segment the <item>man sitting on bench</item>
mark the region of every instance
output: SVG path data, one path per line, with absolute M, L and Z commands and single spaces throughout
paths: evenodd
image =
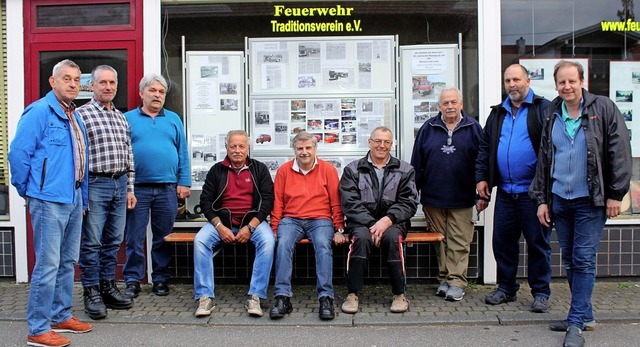
M 246 132 L 241 130 L 232 130 L 227 135 L 226 144 L 227 156 L 223 161 L 215 164 L 207 174 L 200 198 L 200 206 L 209 223 L 205 224 L 197 234 L 194 241 L 194 281 L 195 299 L 199 301 L 195 316 L 200 317 L 209 315 L 215 306 L 213 255 L 223 244 L 252 242 L 256 248 L 253 269 L 247 301 L 245 306 L 249 315 L 261 317 L 263 313 L 260 304 L 260 299 L 266 299 L 269 280 L 275 249 L 275 237 L 269 225 L 264 221 L 272 209 L 274 200 L 273 185 L 269 171 L 265 164 L 248 157 L 249 147 L 249 140 Z
M 358 295 L 363 286 L 363 279 L 367 261 L 373 246 L 380 247 L 387 260 L 392 287 L 393 299 L 390 310 L 395 313 L 407 312 L 409 302 L 406 297 L 406 281 L 402 248 L 402 240 L 406 237 L 410 218 L 416 213 L 418 194 L 415 183 L 415 172 L 411 165 L 389 155 L 394 140 L 391 130 L 386 127 L 378 127 L 371 133 L 368 143 L 370 151 L 365 157 L 354 161 L 345 167 L 340 183 L 341 202 L 342 210 L 347 219 L 347 230 L 350 235 L 351 243 L 349 250 L 347 269 L 347 279 L 348 295 L 342 306 L 342 312 L 355 314 L 358 310 Z

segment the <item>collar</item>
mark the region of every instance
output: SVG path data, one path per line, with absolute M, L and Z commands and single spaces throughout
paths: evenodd
M 584 106 L 584 97 L 583 97 L 580 102 L 579 114 L 578 118 L 574 120 L 574 119 L 570 117 L 564 101 L 561 102 L 561 116 L 562 118 L 565 122 L 578 121 L 580 120 L 583 110 Z
M 318 159 L 316 155 L 312 168 L 311 169 L 305 172 L 305 171 L 301 169 L 297 161 L 297 158 L 295 158 L 293 162 L 292 169 L 297 172 L 306 174 L 306 173 L 311 171 L 316 167 L 318 163 Z
M 230 169 L 238 170 L 242 170 L 243 169 L 248 168 L 249 163 L 249 159 L 247 156 L 244 166 L 240 168 L 236 168 L 232 166 L 230 160 L 228 156 L 225 156 L 224 161 L 223 159 L 222 164 Z
M 90 102 L 89 103 L 93 105 L 97 108 L 103 110 L 107 110 L 107 107 L 102 103 L 92 98 Z M 111 110 L 112 112 L 115 108 L 115 105 L 112 101 L 111 104 L 110 102 Z
M 367 155 L 367 161 L 373 165 L 375 167 L 376 167 L 372 160 L 370 151 Z M 387 159 L 382 167 L 382 168 L 386 167 L 389 163 L 391 159 L 391 155 L 389 154 Z
M 139 105 L 138 110 L 141 115 L 143 115 L 151 117 L 150 115 L 145 113 L 142 108 L 142 106 L 140 106 Z M 158 113 L 156 116 L 165 116 L 164 109 L 163 107 Z

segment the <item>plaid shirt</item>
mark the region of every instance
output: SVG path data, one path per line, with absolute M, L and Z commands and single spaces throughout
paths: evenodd
M 74 139 L 73 143 L 75 159 L 75 179 L 77 183 L 83 180 L 85 173 L 85 155 L 86 145 L 84 142 L 84 137 L 74 115 L 74 111 L 76 110 L 76 105 L 72 102 L 68 105 L 63 101 L 58 99 L 59 104 L 67 116 L 69 120 Z
M 128 171 L 128 177 L 127 188 L 128 192 L 133 192 L 134 186 L 134 165 L 129 124 L 121 111 L 119 111 L 112 103 L 110 111 L 101 103 L 94 99 L 77 109 L 77 113 L 81 116 L 85 124 L 88 141 L 89 163 L 89 171 L 99 173 L 115 173 L 124 171 Z

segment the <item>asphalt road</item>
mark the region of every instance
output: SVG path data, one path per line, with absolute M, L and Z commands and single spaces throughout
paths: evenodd
M 140 324 L 115 324 L 104 322 L 95 323 L 94 331 L 86 334 L 67 334 L 72 340 L 72 346 L 112 347 L 117 346 L 260 346 L 364 346 L 368 347 L 381 346 L 522 346 L 530 347 L 541 346 L 561 346 L 565 334 L 549 331 L 545 325 L 474 325 L 374 326 L 339 327 L 331 326 L 280 327 L 268 326 L 255 327 L 237 326 L 227 326 Z M 640 341 L 640 322 L 635 323 L 620 323 L 600 324 L 596 332 L 584 332 L 587 346 L 612 347 L 638 346 Z M 0 322 L 0 346 L 26 346 L 26 323 L 22 321 Z

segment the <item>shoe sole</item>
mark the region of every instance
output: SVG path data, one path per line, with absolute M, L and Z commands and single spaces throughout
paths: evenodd
M 514 298 L 506 298 L 506 299 L 499 302 L 491 302 L 485 299 L 485 304 L 494 305 L 498 305 L 511 302 L 515 302 L 517 299 L 517 297 L 512 297 Z
M 548 309 L 531 309 L 531 312 L 536 313 L 547 313 L 548 311 Z
M 247 313 L 251 316 L 256 317 L 261 317 L 263 316 L 263 312 L 260 310 L 251 310 L 247 309 Z
M 29 341 L 27 341 L 27 345 L 29 346 L 44 347 L 51 347 L 54 345 L 49 345 L 41 343 Z M 63 347 L 68 346 L 70 345 L 70 341 L 69 343 L 57 345 L 54 346 L 56 347 Z
M 597 323 L 596 325 L 592 325 L 588 326 L 585 325 L 583 331 L 595 331 L 597 328 Z M 564 329 L 552 328 L 551 324 L 548 328 L 552 331 L 557 332 L 566 332 L 567 328 L 565 327 Z
M 459 301 L 463 299 L 465 295 L 463 292 L 462 296 L 458 297 L 448 296 L 447 295 L 445 299 L 448 301 Z
M 53 331 L 57 333 L 69 333 L 80 334 L 87 333 L 93 330 L 92 329 L 92 328 L 87 330 L 81 331 L 74 330 L 70 329 L 64 329 L 52 328 Z
M 292 306 L 291 308 L 287 308 L 286 312 L 283 314 L 275 313 L 271 312 L 269 313 L 269 317 L 272 319 L 278 319 L 282 318 L 286 315 L 291 313 L 293 309 Z
M 349 309 L 341 308 L 341 311 L 344 313 L 350 314 L 354 314 L 358 312 L 359 309 L 357 307 L 354 311 L 354 309 Z
M 335 318 L 335 314 L 331 315 L 321 315 L 318 317 L 322 320 L 333 320 Z
M 94 320 L 98 320 L 103 319 L 107 317 L 107 312 L 106 312 L 103 314 L 95 314 L 91 313 L 85 309 L 84 311 L 90 319 Z

